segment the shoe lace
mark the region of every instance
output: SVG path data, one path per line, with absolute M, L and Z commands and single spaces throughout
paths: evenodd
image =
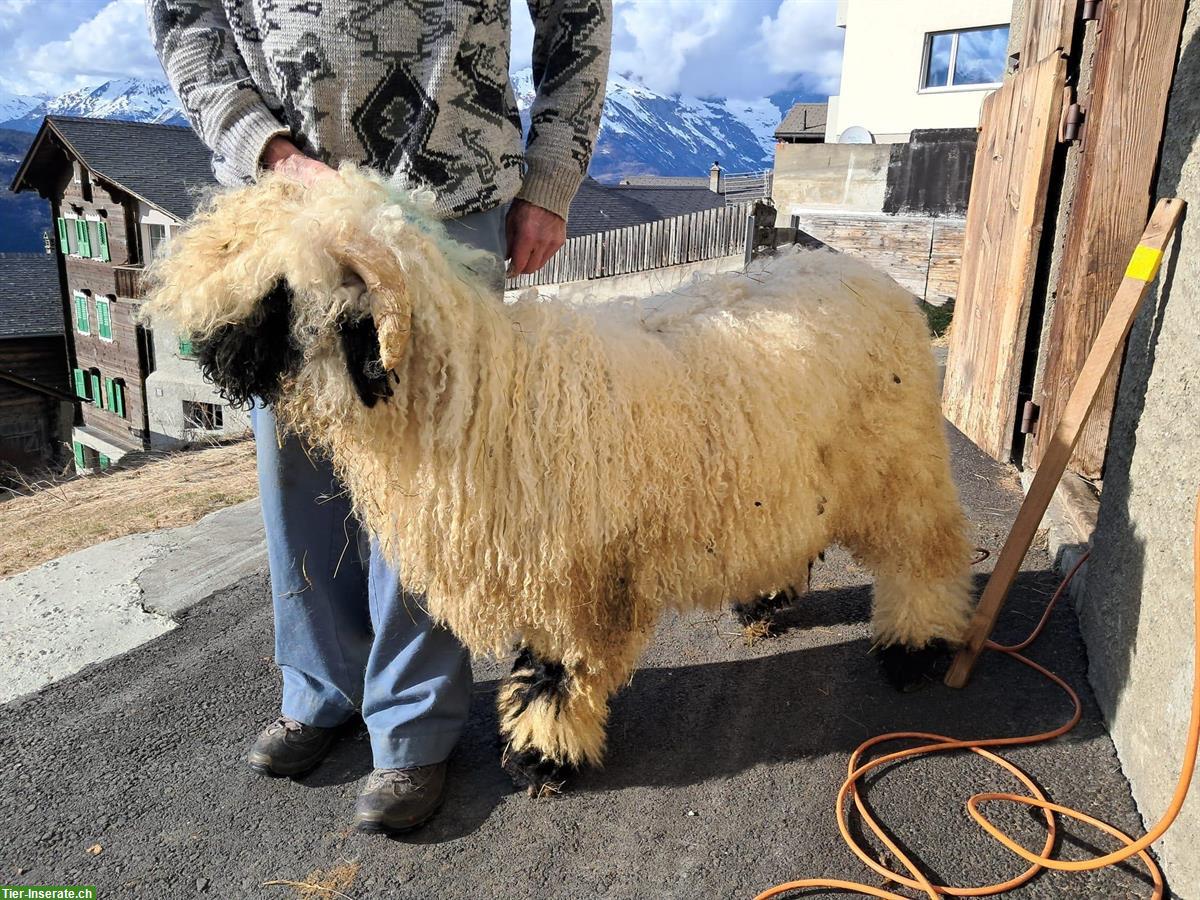
M 298 732 L 302 730 L 304 725 L 300 722 L 285 716 L 280 716 L 275 722 L 270 725 L 268 730 L 275 732 L 282 730 L 290 732 Z
M 415 786 L 416 782 L 413 776 L 413 770 L 409 769 L 380 769 L 373 773 L 374 778 L 382 785 L 398 785 Z

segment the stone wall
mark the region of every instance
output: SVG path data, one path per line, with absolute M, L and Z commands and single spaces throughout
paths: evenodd
M 1156 196 L 1180 196 L 1192 205 L 1131 334 L 1117 400 L 1087 581 L 1077 598 L 1081 627 L 1088 646 L 1089 674 L 1140 810 L 1148 825 L 1159 820 L 1176 782 L 1188 719 L 1194 658 L 1192 643 L 1193 600 L 1192 525 L 1195 499 L 1200 483 L 1200 108 L 1200 4 L 1190 3 L 1179 62 L 1169 104 Z M 1154 848 L 1163 864 L 1174 897 L 1200 899 L 1200 792 L 1195 787 L 1176 824 Z

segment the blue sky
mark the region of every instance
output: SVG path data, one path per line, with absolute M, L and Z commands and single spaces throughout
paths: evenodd
M 843 32 L 833 25 L 836 0 L 615 0 L 612 72 L 631 74 L 656 92 L 755 98 L 786 87 L 802 87 L 817 93 L 836 92 Z M 143 0 L 0 0 L 0 90 L 12 93 L 57 93 L 123 76 L 163 77 L 147 36 Z M 519 68 L 528 57 L 533 33 L 523 0 L 514 0 L 514 67 Z

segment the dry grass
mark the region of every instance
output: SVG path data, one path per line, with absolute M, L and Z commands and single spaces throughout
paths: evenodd
M 58 481 L 34 482 L 0 504 L 0 534 L 5 535 L 0 552 L 0 577 L 11 575 L 59 556 L 121 536 L 189 524 L 215 510 L 247 500 L 257 495 L 253 440 L 245 440 L 209 448 L 166 454 L 135 468 L 109 470 L 101 474 Z
M 315 869 L 302 881 L 294 881 L 283 879 L 276 879 L 263 882 L 264 886 L 283 886 L 293 888 L 296 897 L 310 900 L 333 897 L 353 899 L 345 891 L 353 884 L 359 869 L 359 862 L 347 862 L 327 870 Z

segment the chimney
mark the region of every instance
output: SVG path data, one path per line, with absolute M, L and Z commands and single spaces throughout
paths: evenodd
M 718 161 L 714 161 L 709 173 L 709 188 L 712 192 L 720 194 L 722 191 L 721 178 L 722 170 Z

